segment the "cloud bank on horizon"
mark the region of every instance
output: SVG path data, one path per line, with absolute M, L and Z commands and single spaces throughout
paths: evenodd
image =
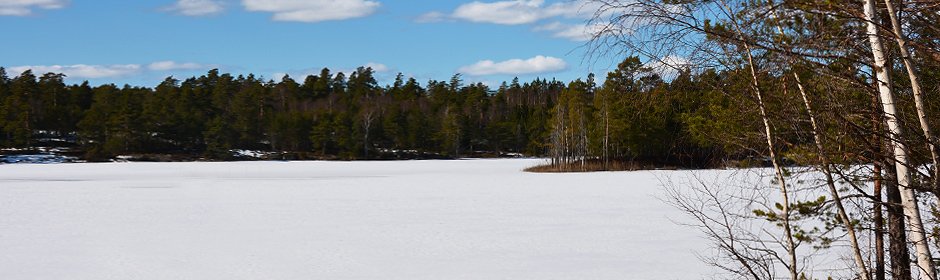
M 95 65 L 80 64 L 68 65 L 35 65 L 15 66 L 8 69 L 11 74 L 18 75 L 30 69 L 35 76 L 42 73 L 60 73 L 72 78 L 93 79 L 122 77 L 139 74 L 145 71 L 156 72 L 163 72 L 179 70 L 208 70 L 218 66 L 188 62 L 183 63 L 172 61 L 158 61 L 145 65 L 135 64 Z

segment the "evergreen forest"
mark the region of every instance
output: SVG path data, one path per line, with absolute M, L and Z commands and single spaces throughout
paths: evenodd
M 379 85 L 371 68 L 361 67 L 350 73 L 334 73 L 325 68 L 319 74 L 295 79 L 286 75 L 278 81 L 260 79 L 253 75 L 237 76 L 212 70 L 201 76 L 181 80 L 170 76 L 154 87 L 79 84 L 67 85 L 63 74 L 26 71 L 11 78 L 0 68 L 0 142 L 8 153 L 43 148 L 63 148 L 68 153 L 90 161 L 108 160 L 121 155 L 134 155 L 153 160 L 195 159 L 226 160 L 243 159 L 237 150 L 266 152 L 275 159 L 394 159 L 523 156 L 551 157 L 560 162 L 609 161 L 672 167 L 703 167 L 722 164 L 726 159 L 745 159 L 758 154 L 724 144 L 713 136 L 727 133 L 726 129 L 742 129 L 734 118 L 724 122 L 722 117 L 736 114 L 736 101 L 713 89 L 713 83 L 735 83 L 737 73 L 711 71 L 694 74 L 685 69 L 667 80 L 636 57 L 628 57 L 598 85 L 593 74 L 570 82 L 540 79 L 524 82 L 515 79 L 493 88 L 481 83 L 465 84 L 459 74 L 446 81 L 421 82 L 399 74 L 390 85 Z

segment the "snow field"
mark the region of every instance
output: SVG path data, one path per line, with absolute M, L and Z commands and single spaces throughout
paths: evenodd
M 663 195 L 656 176 L 668 171 L 571 174 L 531 174 L 520 170 L 543 162 L 531 159 L 485 160 L 358 162 L 111 163 L 100 164 L 0 165 L 0 273 L 3 279 L 482 279 L 700 279 L 712 272 L 693 255 L 707 246 L 695 231 L 673 222 L 684 217 L 659 199 Z

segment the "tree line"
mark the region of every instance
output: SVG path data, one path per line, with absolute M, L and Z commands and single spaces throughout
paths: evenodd
M 92 86 L 87 82 L 68 86 L 62 73 L 35 74 L 28 70 L 10 78 L 0 67 L 0 143 L 7 151 L 43 147 L 70 147 L 73 153 L 87 160 L 107 160 L 119 155 L 165 155 L 222 160 L 238 159 L 238 150 L 263 151 L 294 159 L 377 159 L 515 155 L 550 156 L 560 162 L 591 161 L 625 161 L 688 167 L 709 166 L 731 155 L 745 155 L 740 151 L 724 148 L 704 137 L 712 127 L 696 124 L 712 117 L 699 104 L 707 98 L 703 79 L 725 79 L 730 73 L 713 72 L 696 74 L 686 71 L 668 82 L 636 57 L 630 57 L 613 70 L 602 85 L 595 85 L 594 74 L 568 83 L 555 80 L 536 79 L 522 84 L 517 78 L 493 88 L 481 83 L 465 84 L 459 74 L 446 81 L 431 80 L 423 84 L 399 74 L 390 85 L 379 85 L 371 68 L 362 67 L 348 74 L 331 72 L 328 68 L 299 80 L 286 75 L 278 81 L 261 79 L 253 75 L 232 76 L 213 69 L 206 74 L 181 80 L 169 76 L 154 88 L 111 84 Z

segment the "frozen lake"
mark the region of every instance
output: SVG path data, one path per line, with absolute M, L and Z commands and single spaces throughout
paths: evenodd
M 101 163 L 97 164 L 0 165 L 0 279 L 15 279 L 436 279 L 701 279 L 711 271 L 692 254 L 705 248 L 696 231 L 673 223 L 683 216 L 658 198 L 663 195 L 656 176 L 668 172 L 621 172 L 578 174 L 533 174 L 520 171 L 541 160 L 490 160 L 362 162 Z

